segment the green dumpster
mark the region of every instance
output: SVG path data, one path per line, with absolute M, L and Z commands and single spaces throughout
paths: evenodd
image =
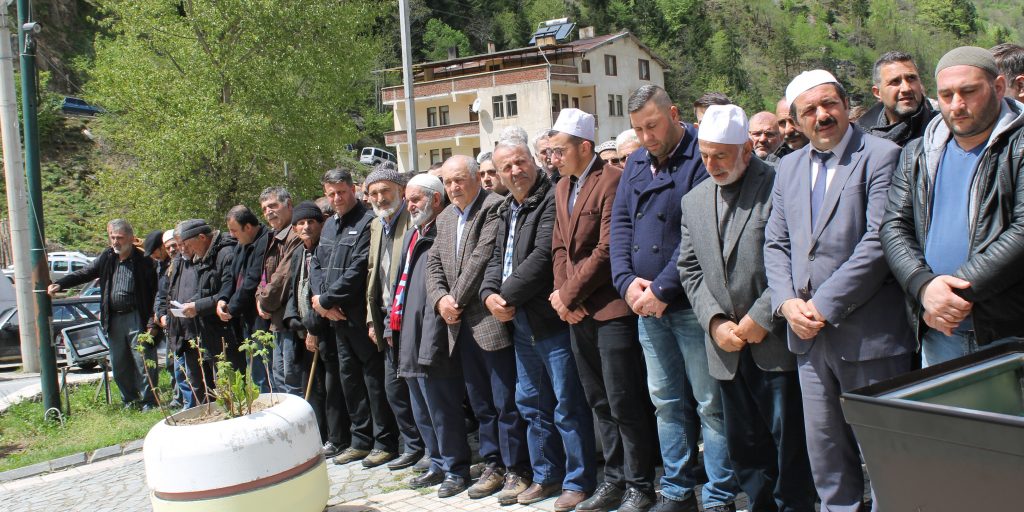
M 1024 343 L 1017 342 L 996 347 L 843 394 L 842 404 L 846 419 L 852 426 L 862 450 L 879 509 L 884 512 L 956 512 L 1024 510 Z

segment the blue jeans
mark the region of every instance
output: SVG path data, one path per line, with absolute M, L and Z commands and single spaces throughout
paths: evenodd
M 275 345 L 272 358 L 273 369 L 272 371 L 274 391 L 300 396 L 304 396 L 305 388 L 303 380 L 303 354 L 305 347 L 299 345 L 300 341 L 296 340 L 295 333 L 286 329 L 274 332 Z
M 592 414 L 587 404 L 572 351 L 568 328 L 556 335 L 542 340 L 534 340 L 525 312 L 520 309 L 513 320 L 513 337 L 518 375 L 516 390 L 516 403 L 527 425 L 527 441 L 533 473 L 533 482 L 546 485 L 561 481 L 563 489 L 591 493 L 596 485 L 595 443 Z
M 976 352 L 982 349 L 1018 340 L 1016 337 L 1008 337 L 993 341 L 983 347 L 979 347 L 973 331 L 954 332 L 952 336 L 947 336 L 936 329 L 929 329 L 923 338 L 921 347 L 922 355 L 922 366 L 927 367 Z
M 181 402 L 184 409 L 189 409 L 198 405 L 195 397 L 186 375 L 186 364 L 183 356 L 177 356 L 172 358 L 173 362 L 173 376 L 175 384 L 180 394 Z
M 710 376 L 704 338 L 705 334 L 692 309 L 668 312 L 661 318 L 639 317 L 639 339 L 647 362 L 649 391 L 656 410 L 657 424 L 665 475 L 661 478 L 661 493 L 668 498 L 679 501 L 687 499 L 691 492 L 697 492 L 696 466 L 698 455 L 698 427 L 704 438 L 704 466 L 709 479 L 702 501 L 704 507 L 723 505 L 734 501 L 738 488 L 728 455 L 720 386 L 718 382 Z

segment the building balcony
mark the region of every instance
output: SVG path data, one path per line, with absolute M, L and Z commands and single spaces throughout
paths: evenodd
M 517 68 L 483 72 L 414 83 L 414 95 L 416 99 L 459 94 L 476 94 L 479 89 L 522 83 L 544 81 L 548 79 L 549 73 L 552 80 L 579 84 L 577 69 L 573 66 L 553 64 L 551 65 L 543 64 Z M 381 89 L 382 102 L 391 105 L 405 100 L 404 86 L 394 86 Z
M 478 121 L 431 127 L 427 128 L 418 128 L 416 132 L 417 142 L 439 141 L 467 137 L 478 137 L 480 133 L 480 127 Z M 405 130 L 385 132 L 385 144 L 391 146 L 407 143 L 407 133 Z

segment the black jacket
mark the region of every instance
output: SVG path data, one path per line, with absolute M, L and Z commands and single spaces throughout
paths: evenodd
M 310 284 L 310 296 L 304 296 L 300 295 L 303 280 L 310 281 L 309 271 L 303 272 L 302 267 L 309 253 L 303 245 L 296 249 L 290 263 L 289 286 L 292 291 L 288 295 L 282 320 L 285 326 L 297 334 L 300 338 L 305 338 L 307 332 L 322 339 L 330 327 L 328 321 L 316 313 L 311 304 L 311 298 L 315 291 Z M 309 308 L 307 313 L 304 317 L 300 312 L 299 304 L 301 300 L 305 302 L 304 308 Z M 300 322 L 303 326 L 298 329 L 292 329 L 293 320 Z
M 870 108 L 862 117 L 857 120 L 857 125 L 867 133 L 889 140 L 902 147 L 914 139 L 921 137 L 932 118 L 938 113 L 932 108 L 929 98 L 924 98 L 918 110 L 909 118 L 890 125 L 884 113 L 884 104 L 880 101 Z
M 548 300 L 554 284 L 551 250 L 556 211 L 554 188 L 542 171 L 536 183 L 520 209 L 516 225 L 512 258 L 512 272 L 506 280 L 502 281 L 502 276 L 512 198 L 511 192 L 498 209 L 499 221 L 493 255 L 488 264 L 481 287 L 480 296 L 483 302 L 492 294 L 498 293 L 510 304 L 525 311 L 535 340 L 542 340 L 568 330 L 568 325 L 560 319 Z
M 336 215 L 327 220 L 322 230 L 319 244 L 315 250 L 311 264 L 310 279 L 314 295 L 320 295 L 320 305 L 328 310 L 339 305 L 346 316 L 346 320 L 337 324 L 368 337 L 366 326 L 366 293 L 370 239 L 370 222 L 376 217 L 360 201 L 341 218 Z
M 264 260 L 269 241 L 273 233 L 263 225 L 259 225 L 257 235 L 253 242 L 247 245 L 236 244 L 232 260 L 231 271 L 235 283 L 241 281 L 228 300 L 227 310 L 233 317 L 241 319 L 246 326 L 252 326 L 256 321 L 257 316 L 255 296 L 256 290 L 262 279 Z
M 239 346 L 239 326 L 237 317 L 228 322 L 222 322 L 216 313 L 216 305 L 219 300 L 227 300 L 233 292 L 234 282 L 231 270 L 237 241 L 228 235 L 219 231 L 215 231 L 211 234 L 212 242 L 205 254 L 198 257 L 194 262 L 197 278 L 198 295 L 195 301 L 199 334 L 205 348 L 214 355 L 222 351 L 222 339 L 229 349 Z M 233 350 L 228 354 L 235 355 Z
M 111 294 L 113 283 L 113 276 L 120 257 L 109 247 L 87 266 L 56 281 L 65 290 L 88 282 L 98 278 L 101 292 L 101 321 L 104 329 L 108 331 L 111 312 Z M 141 326 L 148 326 L 152 318 L 153 310 L 158 284 L 155 263 L 151 258 L 144 256 L 140 249 L 133 247 L 129 257 L 132 267 L 135 291 L 135 312 L 139 315 Z
M 179 254 L 172 261 L 164 277 L 167 287 L 161 286 L 161 291 L 157 294 L 156 314 L 161 317 L 166 317 L 166 329 L 168 349 L 177 353 L 181 354 L 186 341 L 198 336 L 196 319 L 182 318 L 176 317 L 169 311 L 173 307 L 169 304 L 175 300 L 183 304 L 195 300 L 196 289 L 183 289 L 182 278 L 184 273 L 194 273 L 193 262 Z
M 1024 175 L 1022 171 L 1024 144 L 1024 113 L 1016 102 L 1004 100 L 995 131 L 980 158 L 970 193 L 969 228 L 971 235 L 967 260 L 954 275 L 971 283 L 970 288 L 956 292 L 973 303 L 972 316 L 978 344 L 983 345 L 1003 337 L 1024 335 L 1024 246 Z M 926 262 L 924 252 L 930 223 L 935 177 L 944 148 L 951 134 L 941 117 L 935 117 L 923 137 L 908 144 L 902 151 L 900 167 L 893 175 L 885 214 L 880 229 L 880 238 L 892 272 L 906 292 L 909 318 L 919 338 L 925 333 L 919 297 L 924 286 L 936 276 Z

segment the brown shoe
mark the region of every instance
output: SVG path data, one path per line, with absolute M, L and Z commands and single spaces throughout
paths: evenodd
M 518 496 L 517 503 L 524 505 L 532 504 L 546 499 L 556 495 L 561 491 L 561 482 L 553 482 L 555 483 L 544 485 L 545 484 L 534 483 L 527 489 Z
M 554 510 L 557 512 L 566 512 L 574 510 L 577 505 L 586 499 L 586 494 L 580 491 L 572 490 L 563 490 L 560 496 L 554 501 Z
M 499 491 L 503 487 L 505 470 L 497 467 L 489 466 L 477 481 L 468 490 L 468 496 L 472 499 L 477 499 L 489 496 Z
M 506 472 L 503 489 L 497 495 L 498 501 L 500 505 L 512 505 L 518 503 L 518 497 L 530 487 L 531 480 L 514 471 L 510 471 Z

